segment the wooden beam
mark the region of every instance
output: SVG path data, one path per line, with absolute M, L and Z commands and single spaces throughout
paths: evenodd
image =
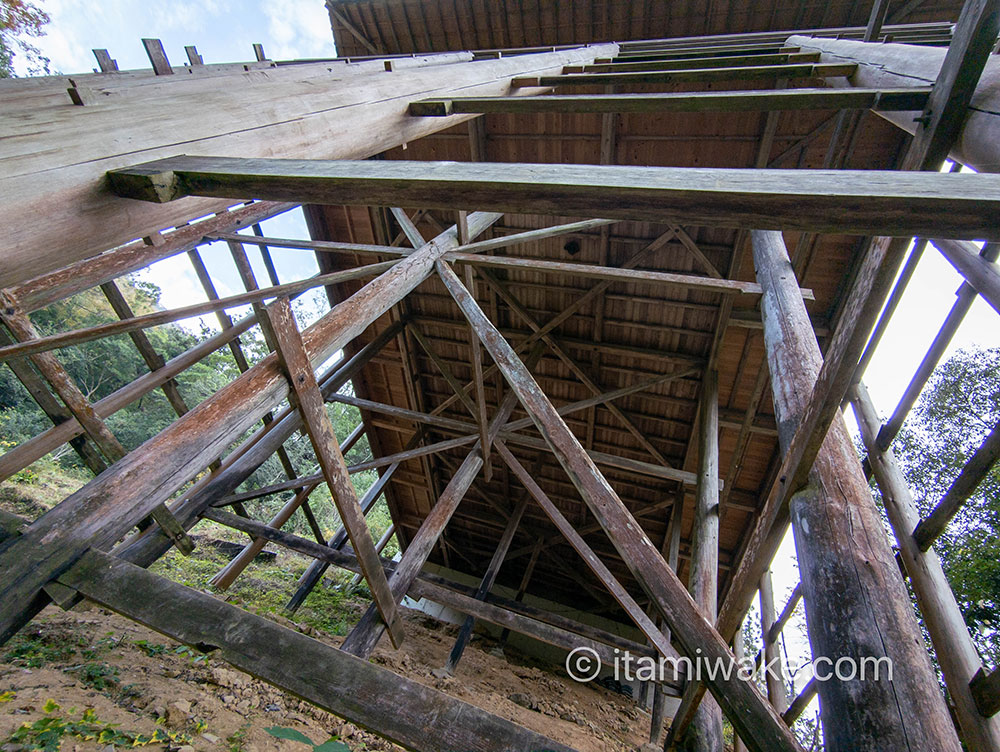
M 384 205 L 408 204 L 443 209 L 461 203 L 507 212 L 601 215 L 607 218 L 662 221 L 665 215 L 680 215 L 693 224 L 909 236 L 927 234 L 966 239 L 1000 239 L 1000 177 L 992 174 L 924 174 L 865 170 L 849 171 L 719 169 L 575 165 L 480 164 L 389 161 L 305 161 L 208 157 L 176 157 L 107 173 L 111 190 L 119 195 L 158 203 L 189 195 L 290 200 L 321 204 L 364 203 Z
M 359 564 L 373 597 L 373 602 L 388 630 L 393 645 L 398 648 L 404 640 L 402 624 L 397 611 L 396 603 L 378 559 L 364 514 L 361 509 L 333 428 L 325 409 L 325 404 L 287 298 L 281 298 L 266 308 L 272 327 L 279 361 L 286 372 L 294 395 L 294 402 L 302 416 L 304 425 L 343 525 L 358 557 Z
M 906 111 L 921 110 L 927 101 L 931 89 L 914 87 L 901 89 L 827 88 L 805 89 L 642 94 L 517 96 L 500 96 L 475 98 L 429 99 L 412 102 L 409 108 L 410 115 L 416 117 L 444 117 L 459 114 L 501 113 L 506 114 L 551 113 L 595 113 L 606 112 L 629 113 L 678 112 L 755 112 L 805 110 L 872 109 L 876 111 Z
M 975 491 L 1000 458 L 1000 422 L 993 428 L 962 469 L 943 497 L 925 519 L 919 521 L 912 533 L 913 537 L 921 551 L 928 551 L 933 542 L 944 530 L 948 522 Z
M 943 239 L 936 239 L 931 242 L 965 279 L 996 311 L 1000 314 L 1000 269 L 996 262 L 998 244 L 989 244 L 980 251 L 975 244 Z
M 615 651 L 628 650 L 639 656 L 652 656 L 654 652 L 645 646 L 614 634 L 551 612 L 492 595 L 483 600 L 475 598 L 473 589 L 429 572 L 421 572 L 414 580 L 406 594 L 415 599 L 424 598 L 490 623 L 508 628 L 543 642 L 568 650 L 581 645 L 594 648 L 602 660 L 614 661 Z M 263 537 L 289 550 L 314 558 L 316 562 L 339 567 L 354 572 L 360 572 L 356 556 L 352 553 L 335 549 L 270 527 L 258 522 L 217 510 L 206 510 L 205 518 L 258 537 Z M 388 577 L 396 570 L 398 563 L 381 560 Z
M 812 78 L 845 77 L 852 75 L 856 69 L 856 64 L 801 64 L 713 67 L 666 71 L 658 71 L 564 74 L 556 76 L 524 77 L 512 79 L 512 87 L 544 87 L 608 85 L 623 86 L 642 84 L 677 84 L 699 82 L 714 82 L 734 80 L 751 80 L 783 78 Z
M 707 370 L 703 378 L 699 405 L 698 426 L 698 483 L 695 495 L 695 515 L 692 527 L 692 549 L 689 565 L 688 590 L 708 624 L 715 623 L 717 604 L 720 500 L 719 479 L 718 374 L 713 370 Z M 692 752 L 715 752 L 724 747 L 722 709 L 712 697 L 706 697 L 701 703 L 680 743 Z
M 890 660 L 895 665 L 908 665 L 906 677 L 863 681 L 855 680 L 820 683 L 825 741 L 828 750 L 884 749 L 887 742 L 901 749 L 959 749 L 954 727 L 934 680 L 902 580 L 843 419 L 836 412 L 813 463 L 806 466 L 808 486 L 793 481 L 791 488 L 802 492 L 791 497 L 787 508 L 794 532 L 804 598 L 810 625 L 810 643 L 814 655 Z M 765 291 L 762 303 L 766 351 L 779 430 L 779 443 L 787 461 L 815 397 L 810 397 L 823 363 L 780 233 L 755 231 L 751 233 L 755 273 Z M 753 536 L 744 554 L 744 560 L 761 561 Z M 830 617 L 837 613 L 852 615 L 839 620 Z M 841 533 L 847 527 L 855 532 L 847 538 Z M 911 719 L 919 716 L 923 721 L 915 728 Z
M 141 40 L 156 76 L 168 75 L 172 75 L 174 72 L 164 50 L 161 40 L 145 38 Z
M 889 4 L 889 0 L 874 0 L 863 38 L 863 41 L 868 42 L 878 39 L 888 11 Z
M 77 590 L 89 599 L 183 643 L 210 652 L 243 671 L 385 737 L 411 750 L 475 749 L 479 750 L 546 749 L 569 751 L 568 747 L 496 716 L 268 620 L 104 554 L 91 549 L 72 569 L 60 576 L 60 583 Z
M 334 2 L 327 2 L 326 5 L 332 22 L 335 21 L 340 25 L 365 48 L 373 55 L 385 55 L 384 50 L 374 44 L 353 24 L 336 8 Z
M 669 639 L 664 636 L 593 550 L 543 491 L 534 478 L 501 441 L 497 442 L 497 450 L 507 464 L 566 540 L 584 561 L 587 566 L 647 638 L 660 656 L 676 662 L 678 654 L 670 645 Z M 676 681 L 679 677 L 675 675 L 672 680 Z
M 769 630 L 766 634 L 767 641 L 775 643 L 779 636 L 798 604 L 802 598 L 802 594 L 801 583 L 797 583 L 780 614 L 773 622 Z
M 899 554 L 907 574 L 949 692 L 965 745 L 974 752 L 984 752 L 1000 748 L 1000 719 L 981 713 L 970 684 L 983 668 L 981 659 L 971 639 L 964 619 L 937 554 L 930 550 L 921 550 L 912 534 L 919 520 L 919 513 L 908 486 L 891 450 L 883 450 L 877 444 L 878 417 L 865 385 L 861 382 L 852 392 L 852 402 L 870 464 L 882 494 L 883 504 L 899 546 Z
M 119 70 L 117 61 L 111 58 L 107 49 L 93 49 L 92 51 L 99 65 L 99 68 L 102 73 L 111 73 Z
M 546 273 L 624 282 L 635 282 L 728 294 L 761 295 L 760 286 L 755 283 L 694 275 L 619 268 L 588 264 L 551 261 L 519 257 L 483 256 L 455 252 L 446 255 L 446 260 L 475 266 L 486 267 L 522 269 Z M 804 299 L 814 299 L 813 291 L 803 289 Z
M 973 679 L 971 688 L 980 712 L 984 716 L 991 717 L 1000 712 L 1000 671 L 995 669 L 987 675 L 981 668 Z
M 698 648 L 708 660 L 732 661 L 732 655 L 718 634 L 701 616 L 699 609 L 604 478 L 542 392 L 528 371 L 479 308 L 448 265 L 443 262 L 437 264 L 438 274 L 478 334 L 510 385 L 592 511 L 603 526 L 632 572 L 654 600 L 686 656 L 694 656 Z M 757 750 L 799 749 L 797 742 L 778 717 L 749 684 L 733 677 L 729 680 L 717 676 L 709 682 L 713 693 L 742 736 Z

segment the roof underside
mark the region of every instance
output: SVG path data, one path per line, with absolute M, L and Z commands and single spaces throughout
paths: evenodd
M 559 325 L 532 372 L 556 408 L 667 373 L 684 375 L 614 402 L 626 419 L 602 405 L 565 416 L 567 423 L 587 449 L 695 472 L 695 421 L 702 373 L 719 330 L 721 294 L 616 281 Z M 477 149 L 491 162 L 600 164 L 602 136 L 614 135 L 606 161 L 622 165 L 741 168 L 757 165 L 768 114 L 722 113 L 485 115 L 481 127 L 468 122 L 382 155 L 386 159 L 471 161 Z M 541 18 L 530 3 L 493 3 L 488 7 L 518 7 L 507 23 L 470 26 L 469 9 L 483 3 L 337 2 L 339 11 L 364 16 L 372 39 L 391 39 L 386 22 L 405 11 L 415 27 L 419 12 L 436 32 L 425 45 L 385 45 L 388 52 L 516 44 L 550 44 L 643 35 L 733 32 L 814 24 L 864 23 L 867 3 L 754 4 L 713 3 L 707 16 L 703 4 L 574 3 L 575 12 L 547 3 Z M 737 295 L 719 346 L 720 472 L 724 485 L 720 532 L 720 594 L 779 461 L 757 296 Z M 683 217 L 664 217 L 663 223 L 621 222 L 607 228 L 500 249 L 499 254 L 621 267 L 662 234 L 681 229 L 663 248 L 640 256 L 636 268 L 703 275 L 712 273 L 690 248 L 692 242 L 721 276 L 754 281 L 749 247 L 737 230 L 688 224 Z M 892 169 L 909 137 L 870 111 L 838 117 L 833 111 L 792 111 L 777 114 L 776 132 L 763 161 L 773 168 Z M 544 541 L 529 592 L 581 608 L 622 615 L 537 506 L 530 502 L 498 582 L 516 588 L 536 541 Z M 502 291 L 477 274 L 475 292 L 479 303 L 514 347 L 597 285 L 598 281 L 512 269 L 492 269 Z M 450 523 L 431 560 L 478 577 L 484 573 L 510 512 L 524 490 L 494 456 L 492 482 L 485 483 L 482 472 Z M 437 366 L 410 333 L 397 338 L 354 379 L 358 397 L 429 413 L 455 394 Z M 861 242 L 857 236 L 784 234 L 801 284 L 816 295 L 807 305 L 821 340 L 835 320 Z M 469 328 L 441 283 L 432 276 L 393 311 L 421 334 L 463 385 L 473 380 Z M 641 604 L 647 600 L 551 452 L 511 442 L 510 447 L 572 523 Z M 404 463 L 389 485 L 387 499 L 403 545 L 412 536 L 471 447 L 465 446 Z M 315 239 L 406 245 L 396 221 L 383 209 L 338 206 L 307 208 L 310 229 Z M 678 482 L 602 466 L 602 471 L 654 543 L 663 544 Z M 375 453 L 384 455 L 407 449 L 420 426 L 398 417 L 363 410 Z M 587 218 L 508 214 L 482 237 L 490 237 Z M 411 207 L 408 212 L 428 240 L 456 221 L 454 215 Z M 686 581 L 693 519 L 693 487 L 686 488 L 679 573 Z M 498 374 L 486 378 L 488 415 L 495 414 L 506 389 Z M 696 88 L 726 90 L 774 87 L 775 82 L 731 81 Z M 463 403 L 453 400 L 440 415 L 471 424 L 474 420 Z M 611 16 L 610 31 L 581 32 L 592 12 Z M 427 441 L 453 438 L 463 432 L 424 425 Z M 321 266 L 331 269 L 363 261 L 322 253 Z M 926 3 L 911 17 L 941 20 L 940 4 Z M 636 86 L 621 92 L 685 91 L 695 86 Z M 358 340 L 358 347 L 390 323 L 385 316 Z M 361 285 L 348 282 L 330 293 L 341 300 Z M 788 86 L 823 86 L 822 81 L 790 81 Z M 533 427 L 520 433 L 540 440 Z M 573 93 L 604 93 L 596 87 Z M 437 20 L 446 5 L 448 20 Z
M 872 3 L 844 0 L 790 2 L 779 0 L 698 0 L 686 2 L 659 2 L 631 0 L 594 0 L 563 2 L 548 0 L 449 0 L 445 2 L 418 0 L 333 0 L 329 4 L 367 41 L 367 46 L 338 19 L 330 19 L 338 55 L 352 56 L 561 45 L 630 40 L 866 25 Z M 890 4 L 887 23 L 918 23 L 956 20 L 961 3 L 950 0 L 915 0 Z

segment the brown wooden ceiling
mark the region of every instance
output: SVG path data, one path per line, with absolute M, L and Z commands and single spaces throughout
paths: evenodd
M 627 40 L 866 25 L 872 4 L 869 0 L 807 0 L 799 3 L 786 0 L 690 0 L 680 1 L 598 0 L 575 1 L 533 0 L 329 0 L 331 5 L 372 45 L 367 47 L 334 18 L 331 22 L 338 55 L 347 56 L 561 45 Z M 917 23 L 956 20 L 961 4 L 958 0 L 898 0 L 889 5 L 888 23 Z
M 871 9 L 869 2 L 591 2 L 569 3 L 375 0 L 341 1 L 333 6 L 385 53 L 584 43 L 596 41 L 864 24 Z M 557 407 L 593 395 L 566 362 L 567 356 L 605 392 L 707 362 L 718 327 L 720 295 L 617 282 L 553 331 L 564 354 L 547 349 L 532 373 Z M 756 299 L 741 296 L 722 338 L 718 360 L 721 411 L 720 472 L 726 486 L 720 526 L 720 594 L 779 461 Z M 758 159 L 767 113 L 664 113 L 613 115 L 614 146 L 608 160 L 615 164 L 690 167 L 752 167 Z M 386 159 L 471 161 L 475 141 L 487 162 L 600 163 L 603 117 L 596 114 L 489 115 L 478 129 L 465 123 L 382 155 Z M 782 112 L 765 162 L 775 168 L 892 169 L 909 137 L 871 112 L 839 116 L 829 111 Z M 754 280 L 749 250 L 732 229 L 689 225 L 682 217 L 664 217 L 663 223 L 623 222 L 611 226 L 605 251 L 598 230 L 499 250 L 510 255 L 617 266 L 677 222 L 723 275 Z M 546 540 L 529 592 L 576 606 L 622 615 L 535 503 L 530 504 L 498 581 L 516 588 L 535 540 Z M 481 577 L 521 488 L 494 456 L 494 479 L 487 485 L 481 475 L 455 514 L 431 560 Z M 669 465 L 694 472 L 697 456 L 692 446 L 701 372 L 615 401 Z M 354 380 L 357 396 L 428 413 L 452 395 L 452 389 L 410 334 L 396 340 Z M 816 293 L 809 306 L 820 340 L 837 317 L 860 243 L 858 237 L 785 235 L 801 284 Z M 406 316 L 464 384 L 473 378 L 468 328 L 441 283 L 432 277 L 357 342 L 366 343 L 394 317 Z M 405 543 L 412 536 L 468 450 L 468 446 L 405 463 L 387 488 L 390 510 Z M 491 271 L 536 321 L 545 324 L 597 282 L 510 269 Z M 602 467 L 608 479 L 655 544 L 662 544 L 678 483 Z M 389 241 L 400 229 L 382 208 L 309 206 L 307 213 L 313 238 L 365 243 Z M 587 447 L 650 463 L 658 460 L 604 406 L 568 416 L 567 424 Z M 595 521 L 551 453 L 510 446 L 578 530 Z M 480 278 L 474 291 L 480 304 L 515 347 L 532 331 L 529 324 Z M 415 435 L 415 423 L 365 411 L 376 454 L 400 452 Z M 704 274 L 705 269 L 683 243 L 672 242 L 640 263 L 643 269 Z M 954 21 L 961 4 L 926 1 L 891 5 L 890 21 Z M 606 536 L 598 529 L 584 537 L 642 604 L 644 597 Z M 506 215 L 485 237 L 572 221 L 571 217 Z M 771 88 L 775 82 L 731 81 L 706 86 L 624 86 L 620 92 Z M 694 512 L 690 488 L 684 504 L 680 574 L 685 581 Z M 419 212 L 418 227 L 428 239 L 455 221 L 445 211 Z M 763 394 L 749 441 L 740 449 L 741 425 L 762 377 Z M 370 54 L 335 22 L 337 46 L 342 55 Z M 325 271 L 371 261 L 322 253 L 321 266 Z M 487 382 L 488 413 L 495 414 L 505 385 L 495 376 Z M 458 402 L 440 414 L 470 422 L 468 411 Z M 351 294 L 360 283 L 348 283 L 330 292 L 335 300 Z M 456 434 L 427 427 L 429 441 L 451 438 Z M 823 86 L 821 81 L 789 81 L 789 86 Z M 603 93 L 596 87 L 573 93 Z

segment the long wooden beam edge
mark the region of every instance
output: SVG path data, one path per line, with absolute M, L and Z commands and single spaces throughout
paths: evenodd
M 202 650 L 216 651 L 224 661 L 267 682 L 371 730 L 407 748 L 421 751 L 459 749 L 494 750 L 556 750 L 568 752 L 571 748 L 500 717 L 283 626 L 101 552 L 92 549 L 57 580 L 99 604 L 177 640 Z
M 674 216 L 686 223 L 757 229 L 798 230 L 901 237 L 926 236 L 981 240 L 1000 239 L 1000 175 L 985 173 L 941 173 L 861 170 L 798 170 L 471 163 L 444 162 L 297 160 L 179 156 L 107 172 L 110 187 L 119 196 L 161 203 L 188 196 L 298 201 L 304 203 L 401 206 L 453 209 L 463 206 L 492 211 L 587 216 L 661 222 Z

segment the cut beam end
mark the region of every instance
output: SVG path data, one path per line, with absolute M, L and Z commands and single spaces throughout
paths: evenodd
M 422 100 L 424 101 L 411 102 L 409 106 L 409 113 L 411 116 L 432 117 L 443 117 L 453 114 L 453 109 L 451 100 Z
M 157 161 L 146 164 L 107 172 L 108 186 L 112 192 L 121 197 L 141 200 L 156 203 L 166 203 L 183 197 L 186 193 L 179 187 L 179 181 L 173 171 L 159 167 Z

